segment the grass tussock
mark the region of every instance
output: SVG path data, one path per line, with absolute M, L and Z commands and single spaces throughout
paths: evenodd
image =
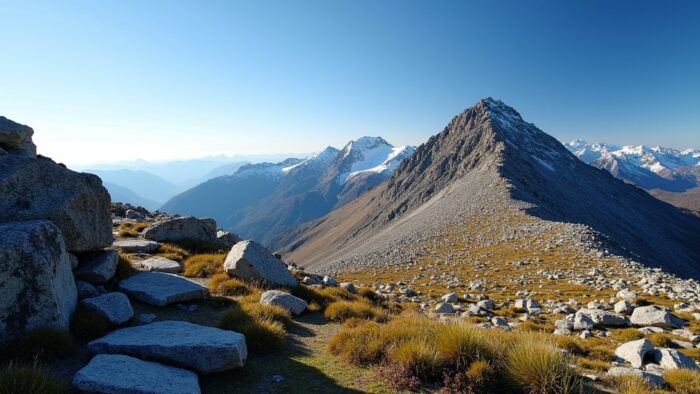
M 148 223 L 144 222 L 139 223 L 122 223 L 118 228 L 118 236 L 124 238 L 136 238 L 140 236 L 143 230 L 148 227 Z
M 70 333 L 65 330 L 54 328 L 39 328 L 27 332 L 21 336 L 11 348 L 11 352 L 17 358 L 24 360 L 42 360 L 51 361 L 66 358 L 72 356 L 75 352 L 75 342 Z
M 188 251 L 177 245 L 169 243 L 162 243 L 158 252 L 156 255 L 172 260 L 179 262 L 183 262 L 190 254 Z
M 518 331 L 484 330 L 464 321 L 454 322 L 440 322 L 416 313 L 404 313 L 384 324 L 360 319 L 348 319 L 341 330 L 329 341 L 329 350 L 351 364 L 380 366 L 380 373 L 394 388 L 414 390 L 424 384 L 443 383 L 443 392 L 476 392 L 494 388 L 495 380 L 500 385 L 510 385 L 505 390 L 511 392 L 555 393 L 572 393 L 582 391 L 582 384 L 569 364 L 568 358 L 547 341 L 543 335 Z
M 119 258 L 116 271 L 115 272 L 115 277 L 120 281 L 125 279 L 137 273 L 137 270 L 133 266 L 129 255 L 119 252 Z
M 674 370 L 670 370 L 664 373 L 664 379 L 666 383 L 674 392 L 686 394 L 700 393 L 700 372 L 696 370 L 682 369 L 676 369 Z
M 291 321 L 291 317 L 287 314 L 284 318 L 279 311 L 259 308 L 250 304 L 245 305 L 237 304 L 233 308 L 228 310 L 221 315 L 218 325 L 219 328 L 238 332 L 245 335 L 247 347 L 250 351 L 256 353 L 264 353 L 278 350 L 284 347 L 286 331 L 283 321 Z
M 192 254 L 211 254 L 228 253 L 229 249 L 219 244 L 209 242 L 200 240 L 184 239 L 183 239 L 172 242 L 177 246 L 187 251 Z
M 653 333 L 649 335 L 647 339 L 656 347 L 676 347 L 672 340 L 676 338 L 669 334 L 662 332 L 657 333 Z
M 324 315 L 331 321 L 342 322 L 351 318 L 356 318 L 378 320 L 382 320 L 386 319 L 386 314 L 382 309 L 375 306 L 366 301 L 347 301 L 341 300 L 332 303 L 326 307 Z
M 183 275 L 187 277 L 198 277 L 200 278 L 209 277 L 216 274 L 220 274 L 224 272 L 223 264 L 227 254 L 199 254 L 197 255 L 193 255 L 187 258 L 184 262 L 184 270 Z
M 623 394 L 656 394 L 657 392 L 651 384 L 641 377 L 626 375 L 628 376 L 606 377 L 605 381 L 614 391 L 614 393 Z
M 212 275 L 209 285 L 209 289 L 211 293 L 226 296 L 243 296 L 248 295 L 251 291 L 248 285 L 239 279 L 232 278 L 226 273 Z
M 612 338 L 619 342 L 623 343 L 640 339 L 644 338 L 644 335 L 635 328 L 628 328 L 624 329 L 613 331 Z
M 611 366 L 609 362 L 597 360 L 589 359 L 581 357 L 577 359 L 577 367 L 584 369 L 596 371 L 600 372 L 604 372 L 608 370 Z
M 35 365 L 31 366 L 25 366 L 11 364 L 0 370 L 0 394 L 18 394 L 22 393 L 43 394 L 64 394 L 70 392 L 70 388 L 63 382 L 46 371 Z

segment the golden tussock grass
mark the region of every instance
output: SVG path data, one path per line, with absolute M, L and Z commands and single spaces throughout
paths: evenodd
M 198 277 L 202 278 L 211 276 L 211 275 L 223 273 L 224 269 L 223 264 L 227 254 L 198 254 L 187 257 L 183 264 L 184 266 L 184 270 L 183 275 L 187 277 Z

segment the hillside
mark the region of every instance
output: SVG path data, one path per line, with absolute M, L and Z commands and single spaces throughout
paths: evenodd
M 97 175 L 105 182 L 125 188 L 148 200 L 154 201 L 160 204 L 175 195 L 180 190 L 177 186 L 158 176 L 146 171 L 125 169 L 111 170 L 87 169 L 82 171 Z M 121 201 L 118 198 L 114 201 Z M 132 201 L 123 201 L 127 203 Z
M 411 263 L 430 252 L 437 241 L 449 234 L 465 242 L 495 247 L 500 239 L 528 241 L 532 247 L 547 244 L 550 249 L 565 242 L 578 251 L 591 250 L 625 256 L 684 275 L 696 277 L 700 276 L 700 220 L 652 197 L 646 193 L 580 161 L 555 139 L 523 120 L 516 111 L 497 100 L 485 99 L 454 118 L 443 131 L 418 148 L 413 156 L 402 164 L 387 182 L 349 204 L 316 221 L 305 224 L 287 233 L 276 241 L 288 260 L 313 268 L 341 272 Z M 486 219 L 503 224 L 496 231 L 460 238 L 461 227 Z
M 598 168 L 609 171 L 613 176 L 634 184 L 648 191 L 654 196 L 675 206 L 696 211 L 700 209 L 697 190 L 700 186 L 700 151 L 693 149 L 679 150 L 661 147 L 633 146 L 620 146 L 602 143 L 590 144 L 582 140 L 575 140 L 565 144 L 568 149 L 584 162 Z
M 320 217 L 337 208 L 346 204 L 386 180 L 402 160 L 413 152 L 413 147 L 395 147 L 379 137 L 363 137 L 349 143 L 341 150 L 331 147 L 304 160 L 288 159 L 282 162 L 245 165 L 232 175 L 214 178 L 172 198 L 161 208 L 166 212 L 215 218 L 224 228 L 232 230 L 244 238 L 257 240 L 274 248 L 277 244 L 272 244 L 274 237 L 290 228 Z

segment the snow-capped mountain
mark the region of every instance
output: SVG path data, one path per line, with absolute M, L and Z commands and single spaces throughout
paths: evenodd
M 579 139 L 564 144 L 571 152 L 584 162 L 598 168 L 606 170 L 617 177 L 647 190 L 655 196 L 680 207 L 696 210 L 700 209 L 700 202 L 697 198 L 700 182 L 700 150 L 694 149 L 688 149 L 681 151 L 673 148 L 638 146 L 621 146 L 602 143 L 590 144 L 583 140 Z
M 347 203 L 387 179 L 404 159 L 414 152 L 416 148 L 409 146 L 395 147 L 380 137 L 364 137 L 351 141 L 340 150 L 329 146 L 323 151 L 304 159 L 291 158 L 281 162 L 244 165 L 234 174 L 209 180 L 171 199 L 161 209 L 167 212 L 212 217 L 224 227 L 236 232 L 241 236 L 265 243 L 285 229 L 322 216 L 334 209 Z

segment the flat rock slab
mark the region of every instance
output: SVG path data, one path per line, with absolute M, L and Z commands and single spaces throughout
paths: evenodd
M 128 298 L 125 294 L 118 292 L 112 292 L 95 297 L 82 300 L 80 304 L 96 312 L 106 318 L 111 324 L 119 325 L 127 322 L 133 317 L 134 312 Z
M 91 360 L 89 364 L 77 372 L 72 383 L 73 387 L 81 392 L 116 394 L 128 393 L 133 394 L 197 394 L 201 392 L 199 387 L 197 375 L 190 371 L 168 366 L 153 362 L 143 361 L 132 357 L 121 355 L 98 355 Z
M 120 249 L 125 252 L 132 253 L 150 253 L 158 251 L 160 248 L 160 243 L 148 240 L 138 240 L 126 240 L 114 241 L 113 246 Z
M 79 265 L 74 272 L 75 278 L 94 284 L 101 284 L 110 280 L 114 275 L 116 271 L 119 259 L 117 251 L 109 250 L 111 251 L 106 251 L 88 254 L 81 257 Z
M 247 350 L 245 338 L 242 334 L 210 327 L 201 326 L 181 321 L 163 321 L 140 326 L 121 329 L 114 331 L 106 336 L 89 343 L 88 348 L 95 354 L 123 354 L 147 360 L 152 360 L 190 369 L 205 374 L 223 371 L 243 366 L 247 358 Z
M 158 272 L 143 272 L 135 275 L 119 283 L 120 290 L 137 300 L 155 306 L 164 306 L 175 303 L 184 302 L 201 299 L 208 294 L 208 289 L 195 282 L 189 280 L 176 275 Z
M 145 260 L 140 263 L 142 268 L 150 272 L 180 273 L 182 270 L 182 266 L 176 261 L 171 260 L 163 257 L 155 256 L 157 257 L 152 257 Z
M 295 315 L 301 314 L 307 307 L 307 302 L 286 292 L 278 290 L 270 290 L 263 293 L 260 299 L 260 303 L 266 305 L 273 305 L 281 307 Z

